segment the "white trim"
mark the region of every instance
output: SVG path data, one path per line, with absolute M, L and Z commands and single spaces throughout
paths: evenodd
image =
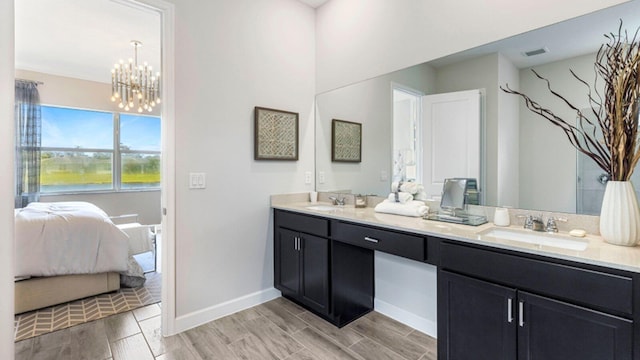
M 424 318 L 388 303 L 374 298 L 374 309 L 378 312 L 415 329 L 435 338 L 437 338 L 437 322 Z
M 175 246 L 175 195 L 175 82 L 175 5 L 164 0 L 114 0 L 118 2 L 125 2 L 133 6 L 145 7 L 160 13 L 161 17 L 162 80 L 161 105 L 162 129 L 162 141 L 161 205 L 163 210 L 162 225 L 163 233 L 161 267 L 163 271 L 162 282 L 162 293 L 161 297 L 162 305 L 162 336 L 170 336 L 177 333 L 176 326 L 176 292 L 175 279 L 176 275 Z
M 14 189 L 15 177 L 14 154 L 14 81 L 15 75 L 14 6 L 14 0 L 0 1 L 0 94 L 0 122 L 2 129 L 0 136 L 0 165 L 3 169 L 4 174 L 0 180 L 0 196 L 3 200 L 0 207 L 0 267 L 0 297 L 2 304 L 0 308 L 0 359 L 13 359 L 15 354 L 14 305 L 14 241 Z
M 281 296 L 281 292 L 274 288 L 270 288 L 227 301 L 223 303 L 177 317 L 175 323 L 177 332 L 182 332 L 196 327 L 223 317 L 252 307 L 272 300 Z

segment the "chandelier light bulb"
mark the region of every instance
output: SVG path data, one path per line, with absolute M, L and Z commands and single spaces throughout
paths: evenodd
M 122 102 L 121 101 L 118 105 L 119 108 L 123 108 L 124 106 Z
M 112 102 L 115 102 L 116 98 L 115 95 L 112 95 L 110 99 Z

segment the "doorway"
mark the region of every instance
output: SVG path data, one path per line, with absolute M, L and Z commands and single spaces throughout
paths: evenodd
M 161 106 L 162 119 L 161 132 L 162 153 L 161 172 L 162 184 L 160 190 L 160 199 L 158 203 L 161 208 L 156 210 L 160 215 L 158 221 L 162 230 L 162 245 L 158 252 L 162 254 L 158 261 L 163 270 L 162 289 L 162 331 L 164 335 L 174 334 L 175 306 L 175 289 L 174 285 L 175 271 L 175 265 L 173 260 L 174 246 L 174 214 L 166 209 L 172 210 L 174 206 L 175 191 L 174 160 L 174 137 L 173 78 L 174 50 L 173 42 L 174 34 L 174 5 L 161 0 L 117 0 L 112 1 L 104 0 L 90 0 L 98 6 L 116 5 L 124 9 L 128 14 L 137 11 L 144 11 L 156 14 L 159 19 L 157 30 L 162 48 L 161 55 L 162 70 L 163 86 L 162 90 L 163 98 Z M 82 14 L 81 18 L 95 19 L 105 16 L 102 12 Z M 20 56 L 18 49 L 21 39 L 16 29 L 15 47 L 16 47 L 16 57 Z M 15 1 L 17 18 L 19 13 L 17 7 L 35 1 Z M 95 31 L 89 30 L 85 31 L 94 37 L 96 32 L 105 32 L 104 27 Z M 65 11 L 69 11 L 73 6 L 67 7 L 56 2 L 55 5 Z M 108 57 L 115 61 L 120 54 L 114 54 Z M 34 18 L 28 18 L 29 24 L 38 23 Z M 60 23 L 59 26 L 68 26 L 68 23 Z M 86 94 L 78 93 L 76 97 L 81 97 Z M 111 67 L 107 67 L 103 70 L 108 72 Z M 16 17 L 16 27 L 18 27 L 18 21 Z M 18 69 L 18 60 L 15 67 Z M 30 71 L 36 70 L 31 67 Z

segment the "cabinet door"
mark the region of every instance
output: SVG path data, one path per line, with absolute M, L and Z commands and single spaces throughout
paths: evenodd
M 532 360 L 536 359 L 555 360 L 632 360 L 632 321 L 574 305 L 524 292 L 518 292 L 518 307 L 524 310 L 518 314 L 518 342 L 519 360 Z
M 300 253 L 297 248 L 299 233 L 285 229 L 279 228 L 275 246 L 276 254 L 275 264 L 276 286 L 284 295 L 295 296 L 299 295 L 300 283 Z
M 512 360 L 516 358 L 516 333 L 515 312 L 516 292 L 512 289 L 444 271 L 439 271 L 438 279 L 438 360 Z
M 329 310 L 329 240 L 315 236 L 306 234 L 301 234 L 302 260 L 302 269 L 301 273 L 302 279 L 300 296 L 304 302 L 315 310 L 321 313 L 328 314 Z

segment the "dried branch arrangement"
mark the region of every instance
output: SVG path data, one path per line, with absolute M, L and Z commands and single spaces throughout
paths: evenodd
M 639 28 L 630 40 L 626 30 L 622 31 L 622 20 L 616 34 L 612 33 L 603 35 L 609 40 L 597 52 L 594 68 L 596 78 L 593 88 L 570 70 L 575 79 L 585 85 L 592 114 L 596 120 L 590 120 L 591 114 L 585 114 L 565 98 L 551 88 L 550 81 L 532 69 L 533 73 L 540 79 L 546 82 L 548 90 L 556 97 L 560 99 L 577 114 L 576 126 L 567 122 L 523 93 L 512 89 L 507 85 L 502 90 L 508 93 L 518 95 L 523 98 L 528 109 L 560 127 L 574 147 L 591 158 L 615 181 L 629 181 L 634 169 L 640 158 L 640 143 L 638 139 L 638 104 L 640 93 L 640 44 L 638 40 Z M 604 82 L 604 95 L 597 90 L 598 78 Z M 602 130 L 602 141 L 599 140 L 596 125 Z

